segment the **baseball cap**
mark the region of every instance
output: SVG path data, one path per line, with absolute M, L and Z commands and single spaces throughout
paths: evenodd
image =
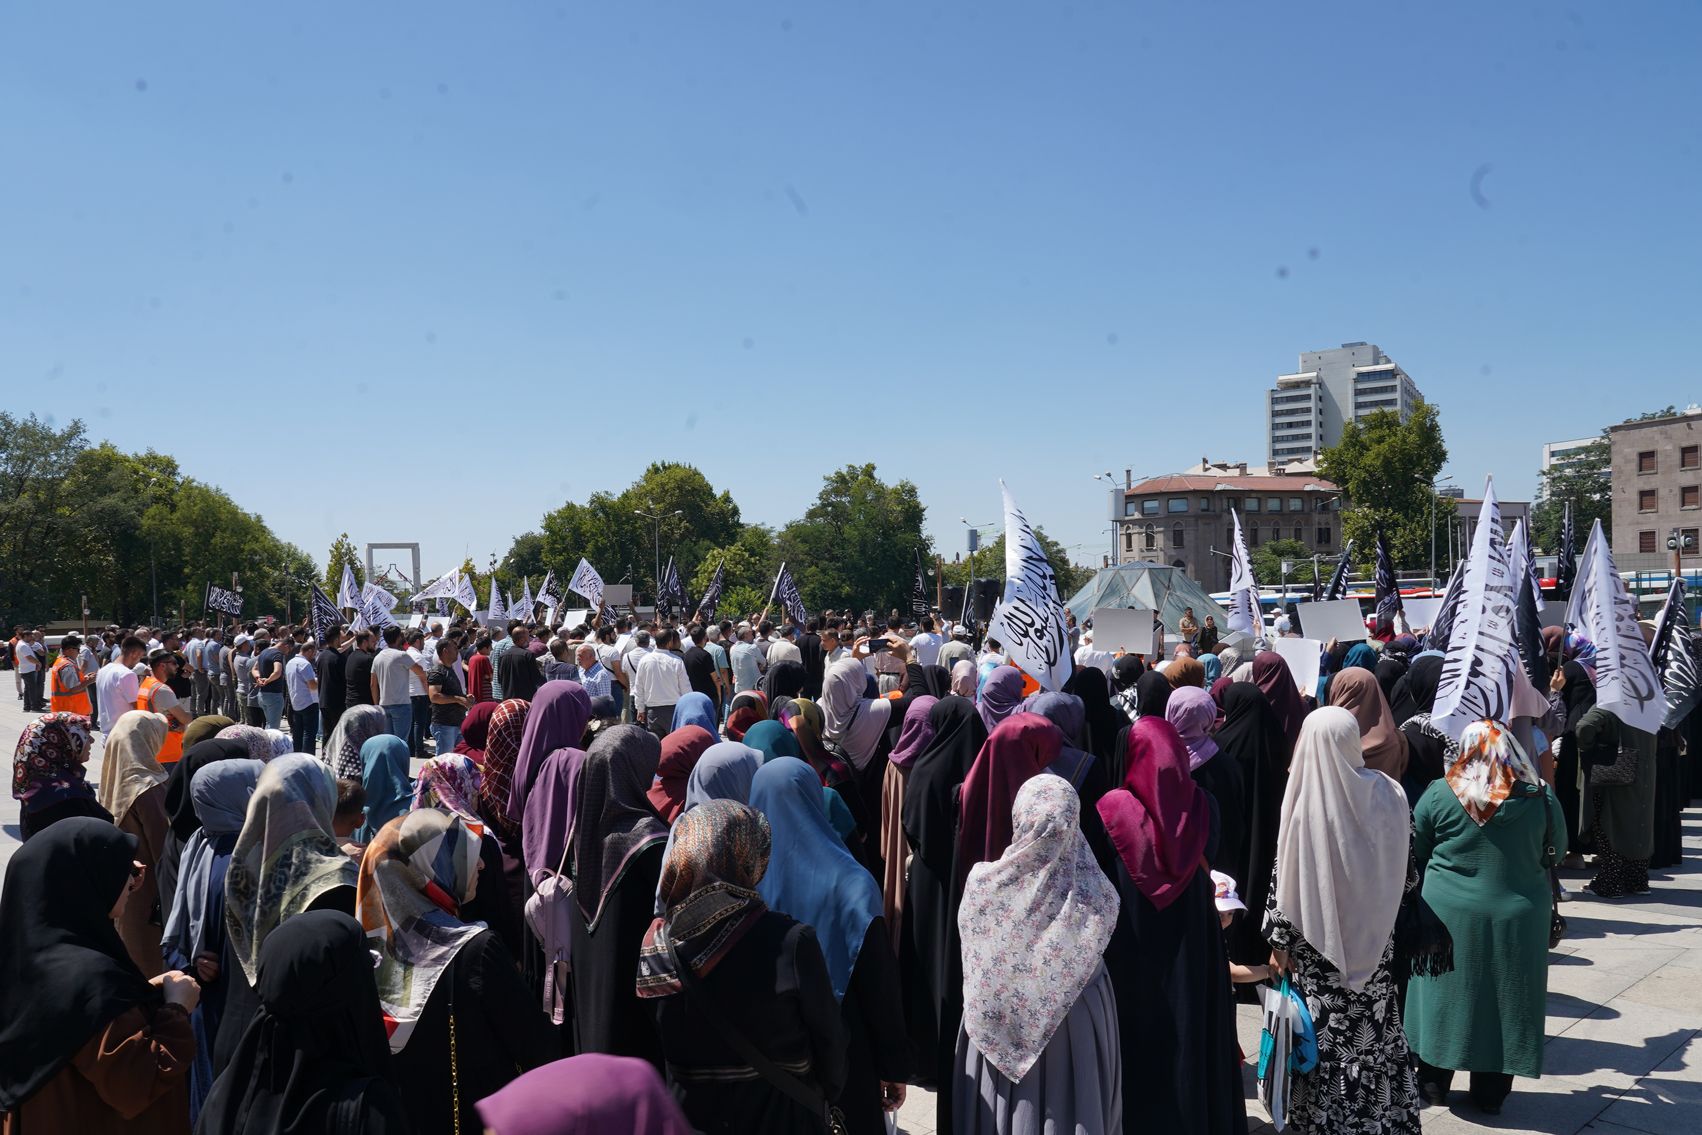
M 1236 911 L 1245 911 L 1247 908 L 1237 894 L 1235 880 L 1227 874 L 1213 870 L 1211 875 L 1214 886 L 1214 896 L 1217 910 L 1221 913 L 1228 913 Z

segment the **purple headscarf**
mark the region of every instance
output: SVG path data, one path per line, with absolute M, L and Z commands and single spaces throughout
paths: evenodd
M 1217 718 L 1218 708 L 1211 695 L 1203 689 L 1187 686 L 1175 690 L 1166 706 L 1165 718 L 1174 728 L 1188 750 L 1190 772 L 1197 770 L 1213 758 L 1220 750 L 1210 735 Z
M 557 750 L 579 745 L 591 715 L 590 698 L 584 688 L 575 681 L 554 680 L 543 683 L 531 702 L 511 779 L 507 815 L 518 822 L 523 817 L 528 795 L 546 759 Z
M 534 790 L 527 796 L 521 828 L 523 864 L 529 878 L 538 883 L 541 872 L 556 871 L 561 865 L 572 835 L 576 791 L 586 755 L 585 751 L 577 748 L 560 748 L 546 758 L 534 782 Z
M 1023 684 L 1021 671 L 1012 666 L 998 666 L 991 671 L 982 687 L 977 700 L 977 710 L 989 734 L 1006 718 L 1019 710 L 1023 697 Z
M 907 768 L 915 758 L 928 747 L 934 735 L 934 729 L 929 719 L 930 712 L 939 699 L 933 696 L 921 695 L 911 701 L 904 717 L 899 737 L 889 755 L 891 762 L 901 768 Z
M 562 1131 L 621 1132 L 630 1135 L 691 1135 L 692 1129 L 655 1068 L 643 1059 L 599 1054 L 583 1054 L 541 1066 L 523 1074 L 475 1105 L 484 1126 L 496 1135 L 554 1135 Z

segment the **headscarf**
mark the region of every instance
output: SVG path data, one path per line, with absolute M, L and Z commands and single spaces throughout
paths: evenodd
M 590 718 L 590 698 L 582 685 L 565 679 L 542 683 L 532 699 L 511 776 L 507 808 L 508 819 L 520 821 L 523 816 L 527 796 L 546 758 L 558 749 L 579 747 Z
M 1124 791 L 1111 791 L 1101 798 L 1097 806 L 1109 836 L 1136 888 L 1161 911 L 1181 896 L 1201 868 L 1210 827 L 1211 804 L 1207 791 L 1194 783 L 1188 768 L 1188 752 L 1174 728 L 1164 719 L 1148 714 L 1129 727 Z
M 988 736 L 975 704 L 969 699 L 953 695 L 939 700 L 928 717 L 935 733 L 930 743 L 912 763 L 901 810 L 904 831 L 914 856 L 926 863 L 940 879 L 951 879 L 951 865 L 956 853 L 956 837 L 958 789 L 967 776 Z
M 954 663 L 950 673 L 950 693 L 973 700 L 977 678 L 977 671 L 974 661 L 966 658 Z
M 1139 717 L 1163 717 L 1174 688 L 1163 673 L 1150 669 L 1136 680 L 1136 709 Z
M 138 840 L 105 821 L 81 816 L 60 820 L 21 845 L 8 862 L 0 898 L 0 1110 L 13 1112 L 70 1062 L 100 1030 L 134 1005 L 158 1005 L 160 996 L 139 971 L 120 938 L 110 912 L 129 882 Z M 31 723 L 31 729 L 49 718 L 79 715 L 50 714 Z
M 929 716 L 939 699 L 935 696 L 923 695 L 911 698 L 902 722 L 899 736 L 888 757 L 895 766 L 907 769 L 932 740 L 933 730 Z
M 484 923 L 465 923 L 459 918 L 460 906 L 470 899 L 478 880 L 482 836 L 458 817 L 426 807 L 387 822 L 366 849 L 360 865 L 356 909 L 369 945 L 378 954 L 376 980 L 392 1053 L 404 1049 L 432 993 L 458 951 L 485 928 Z M 500 880 L 492 879 L 486 885 L 501 886 Z
M 1348 647 L 1341 667 L 1343 671 L 1356 668 L 1363 669 L 1375 673 L 1378 657 L 1376 650 L 1364 642 L 1357 642 Z
M 714 735 L 718 730 L 718 720 L 712 700 L 703 693 L 692 691 L 680 697 L 675 704 L 669 730 L 678 730 L 687 725 L 697 725 Z
M 1465 811 L 1480 828 L 1487 823 L 1510 795 L 1515 781 L 1535 787 L 1542 785 L 1541 776 L 1512 732 L 1498 722 L 1483 720 L 1467 724 L 1460 738 L 1460 755 L 1446 772 L 1446 779 Z
M 1175 691 L 1166 706 L 1165 718 L 1174 728 L 1188 750 L 1190 771 L 1197 770 L 1218 754 L 1219 746 L 1210 734 L 1217 721 L 1217 707 L 1210 694 L 1196 687 L 1183 687 Z
M 1204 670 L 1204 684 L 1208 687 L 1222 676 L 1222 668 L 1221 661 L 1215 653 L 1208 652 L 1201 655 L 1198 660 Z
M 356 842 L 364 844 L 371 841 L 385 824 L 411 808 L 415 785 L 409 773 L 411 762 L 407 741 L 386 732 L 368 739 L 362 746 L 363 784 L 366 793 L 365 820 L 353 837 Z
M 1080 799 L 1067 780 L 1043 773 L 1022 784 L 1012 805 L 1012 842 L 998 861 L 978 863 L 969 872 L 957 918 L 963 953 L 964 1029 L 978 1051 L 1011 1082 L 1020 1081 L 1035 1063 L 1087 985 L 1101 969 L 1103 952 L 1116 925 L 1120 904 L 1116 888 L 1097 865 L 1079 828 Z
M 486 740 L 485 757 L 482 768 L 479 794 L 481 815 L 497 834 L 501 842 L 511 848 L 521 837 L 521 823 L 508 815 L 508 806 L 513 790 L 513 773 L 530 713 L 530 703 L 519 699 L 508 699 L 497 704 L 491 718 Z
M 937 665 L 925 665 L 915 662 L 908 662 L 906 666 L 906 677 L 903 693 L 909 697 L 930 696 L 937 699 L 950 691 L 950 673 L 945 667 Z
M 1586 714 L 1597 705 L 1597 696 L 1591 673 L 1578 661 L 1567 661 L 1561 666 L 1566 679 L 1562 694 L 1566 715 L 1566 731 L 1575 732 Z
M 416 779 L 412 809 L 441 808 L 471 823 L 483 824 L 477 809 L 480 782 L 480 769 L 470 758 L 463 754 L 452 752 L 425 760 Z
M 763 759 L 756 750 L 741 742 L 725 741 L 711 746 L 696 763 L 688 778 L 681 816 L 712 800 L 730 800 L 748 804 L 751 782 Z M 664 853 L 664 865 L 669 860 L 678 824 L 677 820 L 670 830 Z M 656 915 L 664 915 L 666 910 L 659 893 L 656 908 Z
M 764 695 L 757 690 L 748 690 L 737 695 L 731 704 L 726 726 L 727 736 L 733 740 L 740 740 L 758 723 L 769 719 L 768 703 Z
M 221 730 L 234 724 L 233 719 L 220 715 L 204 715 L 194 719 L 184 729 L 182 735 L 182 749 L 185 754 L 200 742 L 214 738 Z
M 689 775 L 702 755 L 717 741 L 711 732 L 697 725 L 685 725 L 669 733 L 661 742 L 661 754 L 654 783 L 647 789 L 647 797 L 664 823 L 672 824 L 682 812 Z
M 802 662 L 784 658 L 777 661 L 772 661 L 767 672 L 762 679 L 762 691 L 769 699 L 778 696 L 797 697 L 802 693 L 807 680 L 807 673 Z
M 773 855 L 757 890 L 768 907 L 814 927 L 836 997 L 843 1001 L 861 947 L 874 920 L 882 916 L 881 893 L 872 875 L 854 859 L 829 824 L 819 778 L 807 764 L 794 758 L 778 758 L 759 769 L 751 787 L 751 806 L 767 816 L 772 831 Z
M 1352 712 L 1362 731 L 1364 762 L 1366 767 L 1382 772 L 1398 780 L 1404 774 L 1408 757 L 1406 738 L 1395 725 L 1391 712 L 1373 673 L 1361 668 L 1345 668 L 1331 680 L 1329 703 Z
M 1174 689 L 1189 687 L 1195 687 L 1203 689 L 1206 684 L 1206 670 L 1198 660 L 1188 657 L 1172 660 L 1164 669 L 1164 675 Z
M 1411 824 L 1405 795 L 1397 781 L 1363 766 L 1358 722 L 1345 708 L 1323 707 L 1307 717 L 1293 756 L 1278 835 L 1275 905 L 1292 927 L 1338 971 L 1348 990 L 1361 991 L 1374 975 L 1388 945 L 1406 881 Z
M 832 758 L 825 745 L 823 737 L 825 718 L 819 703 L 809 699 L 800 698 L 793 701 L 792 715 L 788 725 L 794 736 L 803 758 L 819 768 L 824 767 Z
M 673 995 L 683 989 L 680 975 L 668 955 L 670 945 L 676 958 L 697 977 L 707 976 L 768 909 L 756 889 L 770 862 L 771 843 L 770 824 L 761 811 L 733 800 L 710 800 L 682 815 L 673 832 L 659 879 L 658 903 L 664 911 L 652 923 L 643 940 L 638 963 L 637 996 L 648 999 Z
M 961 886 L 973 864 L 998 860 L 1011 841 L 1011 806 L 1018 789 L 1029 779 L 1057 761 L 1064 744 L 1064 735 L 1050 720 L 1033 713 L 1016 713 L 1007 717 L 989 735 L 962 785 L 955 880 Z
M 1220 644 L 1215 651 L 1220 663 L 1221 672 L 1226 675 L 1231 675 L 1243 662 L 1242 653 L 1237 646 Z
M 472 759 L 475 764 L 482 765 L 491 719 L 498 707 L 498 703 L 486 701 L 473 704 L 464 717 L 460 729 L 460 735 L 454 751 Z
M 168 774 L 158 761 L 157 754 L 168 732 L 168 721 L 163 715 L 139 710 L 131 710 L 124 713 L 107 733 L 98 796 L 99 803 L 112 815 L 114 824 L 121 824 L 133 805 L 143 794 L 165 782 Z
M 1398 727 L 1419 713 L 1431 714 L 1439 685 L 1443 658 L 1436 655 L 1422 655 L 1414 659 L 1396 682 L 1390 701 L 1391 714 Z
M 803 757 L 804 752 L 797 737 L 778 721 L 763 721 L 755 724 L 742 738 L 742 743 L 757 752 L 763 762 L 784 756 Z
M 192 789 L 193 778 L 204 768 L 214 763 L 247 757 L 247 747 L 238 741 L 206 736 L 192 746 L 187 746 L 181 759 L 173 764 L 166 781 L 165 805 L 174 835 L 180 840 L 187 840 L 202 824 Z
M 200 1114 L 196 1135 L 336 1135 L 351 1128 L 341 1123 L 369 1091 L 389 1092 L 389 1059 L 371 955 L 359 923 L 340 911 L 315 911 L 299 915 L 269 937 L 261 953 L 256 991 L 261 1003 L 224 1072 L 217 1078 Z
M 569 1133 L 622 1133 L 626 1135 L 693 1135 L 693 1130 L 656 1069 L 644 1059 L 600 1054 L 580 1054 L 526 1072 L 475 1104 L 482 1123 L 494 1135 L 565 1135 Z
M 90 751 L 89 719 L 83 715 L 64 712 L 49 712 L 28 723 L 20 735 L 15 750 L 12 786 L 12 795 L 21 802 L 23 811 L 32 812 L 72 799 L 95 799 L 95 792 L 86 779 L 86 764 Z
M 301 914 L 328 889 L 356 883 L 356 866 L 331 834 L 338 789 L 329 769 L 316 758 L 298 755 L 271 761 L 259 778 L 227 870 L 225 915 L 231 953 L 237 957 L 251 985 L 255 982 L 261 950 L 268 936 L 287 920 Z
M 660 761 L 660 741 L 637 725 L 618 725 L 599 733 L 587 751 L 575 791 L 571 842 L 574 879 L 574 897 L 590 931 L 595 931 L 610 895 L 637 854 L 666 839 L 668 828 L 655 814 L 646 795 Z
M 230 739 L 238 741 L 244 745 L 250 759 L 269 761 L 277 754 L 274 747 L 274 739 L 269 731 L 262 727 L 243 724 L 233 724 L 220 729 L 216 735 L 219 739 Z M 385 723 L 388 728 L 388 720 L 386 716 Z
M 1017 668 L 1006 664 L 993 669 L 982 686 L 977 701 L 977 709 L 989 734 L 1006 718 L 1019 711 L 1023 697 L 1022 672 Z
M 192 959 L 206 948 L 208 917 L 223 911 L 225 870 L 221 860 L 227 860 L 245 821 L 248 804 L 266 763 L 240 757 L 212 762 L 196 773 L 191 784 L 199 824 L 181 851 L 175 887 L 168 900 L 161 943 L 182 958 Z
M 868 674 L 861 661 L 851 658 L 843 658 L 829 667 L 824 679 L 821 703 L 824 719 L 823 735 L 842 749 L 857 769 L 865 768 L 875 754 L 889 721 L 892 705 L 890 700 L 863 696 Z
M 1253 660 L 1250 678 L 1261 689 L 1270 705 L 1289 749 L 1296 743 L 1306 711 L 1286 660 L 1274 651 L 1260 651 Z
M 1110 681 L 1099 667 L 1087 666 L 1075 671 L 1064 686 L 1063 692 L 1078 697 L 1082 703 L 1086 730 L 1079 738 L 1080 747 L 1094 754 L 1099 760 L 1109 762 L 1116 753 L 1118 733 L 1128 722 L 1128 716 L 1112 702 Z
M 325 759 L 338 779 L 361 780 L 364 773 L 361 751 L 366 741 L 375 736 L 388 732 L 389 724 L 387 712 L 381 706 L 362 704 L 347 707 L 338 720 L 324 749 Z

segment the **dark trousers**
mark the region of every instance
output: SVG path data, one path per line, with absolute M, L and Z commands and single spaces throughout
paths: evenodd
M 671 705 L 651 706 L 646 708 L 646 730 L 651 733 L 659 739 L 665 738 L 672 729 L 672 720 L 675 706 Z
M 292 737 L 295 752 L 312 755 L 316 753 L 319 714 L 317 703 L 300 709 L 292 709 Z
M 262 729 L 267 727 L 264 710 L 257 704 L 252 705 L 244 704 L 242 711 L 241 722 Z
M 205 673 L 198 671 L 192 677 L 193 687 L 192 714 L 198 716 L 211 713 L 211 692 L 213 688 L 208 677 Z
M 430 705 L 429 696 L 411 696 L 412 716 L 408 740 L 411 755 L 418 760 L 426 758 L 425 741 L 429 735 L 430 713 Z
M 316 715 L 319 719 L 319 726 L 327 743 L 334 732 L 342 714 L 342 709 L 331 710 L 321 704 L 316 707 Z
M 1474 1104 L 1481 1108 L 1498 1108 L 1512 1091 L 1513 1076 L 1505 1073 L 1469 1072 L 1469 1094 Z M 1430 1065 L 1419 1059 L 1416 1077 L 1421 1085 L 1433 1085 L 1444 1097 L 1450 1089 L 1456 1072 Z
M 1566 825 L 1569 852 L 1581 852 L 1579 833 L 1581 805 L 1580 780 L 1580 763 L 1575 735 L 1569 733 L 1564 739 L 1555 769 L 1555 792 L 1561 806 Z
M 44 696 L 44 671 L 38 667 L 35 671 L 23 675 L 24 709 L 31 711 L 45 711 L 47 706 Z

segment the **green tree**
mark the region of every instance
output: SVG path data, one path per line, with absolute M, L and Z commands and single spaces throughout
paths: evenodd
M 1532 510 L 1533 538 L 1539 549 L 1548 553 L 1558 553 L 1566 506 L 1571 504 L 1578 552 L 1594 521 L 1600 519 L 1605 531 L 1612 532 L 1611 447 L 1605 434 L 1578 453 L 1576 457 L 1541 473 L 1537 497 Z
M 344 565 L 352 567 L 357 586 L 365 586 L 365 576 L 362 559 L 347 532 L 342 532 L 328 549 L 326 569 L 321 586 L 334 603 L 338 597 Z
M 61 428 L 32 414 L 23 419 L 0 410 L 0 609 L 8 625 L 18 621 L 42 621 L 72 612 L 64 603 L 75 584 L 67 575 L 65 544 L 76 537 L 75 502 L 66 499 L 65 482 L 75 461 L 86 446 L 86 431 L 80 418 Z
M 545 561 L 543 537 L 537 532 L 528 530 L 515 538 L 508 552 L 500 563 L 498 569 L 499 580 L 513 580 L 517 583 L 524 576 L 536 585 L 542 582 L 542 578 L 548 568 Z M 571 564 L 564 579 L 571 578 Z
M 1282 581 L 1281 564 L 1283 560 L 1295 561 L 1288 577 L 1291 586 L 1303 578 L 1309 586 L 1311 580 L 1310 567 L 1312 551 L 1302 542 L 1290 539 L 1279 539 L 1266 542 L 1251 550 L 1249 556 L 1255 580 L 1261 586 L 1279 586 Z
M 1431 506 L 1436 497 L 1432 485 L 1448 456 L 1435 406 L 1420 401 L 1404 424 L 1393 411 L 1377 411 L 1356 422 L 1346 423 L 1340 442 L 1319 454 L 1319 475 L 1339 485 L 1348 501 L 1342 515 L 1342 538 L 1354 540 L 1358 549 L 1372 549 L 1379 528 L 1386 534 L 1397 569 L 1428 562 Z
M 777 568 L 773 530 L 760 525 L 743 525 L 735 543 L 708 551 L 699 562 L 688 583 L 688 597 L 694 605 L 700 603 L 719 565 L 724 562 L 723 590 L 717 609 L 718 618 L 738 619 L 759 611 L 768 597 Z
M 906 480 L 890 486 L 879 479 L 872 464 L 850 465 L 827 475 L 818 497 L 801 518 L 786 525 L 776 537 L 776 556 L 787 564 L 809 610 L 861 608 L 884 610 L 908 604 L 917 553 L 931 559 L 930 545 L 922 530 L 925 513 L 914 484 Z
M 945 583 L 949 586 L 964 586 L 970 577 L 971 565 L 976 579 L 1005 578 L 1005 538 L 1002 532 L 995 540 L 980 547 L 977 552 L 958 561 L 944 565 Z M 1096 568 L 1076 564 L 1071 561 L 1065 548 L 1047 536 L 1043 529 L 1036 527 L 1035 534 L 1056 575 L 1061 599 L 1066 603 L 1095 576 Z

